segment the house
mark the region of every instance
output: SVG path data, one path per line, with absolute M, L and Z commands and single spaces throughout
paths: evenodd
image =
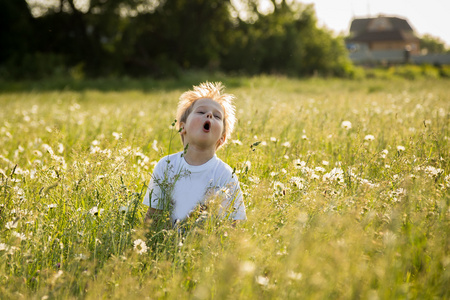
M 355 63 L 402 63 L 410 61 L 412 55 L 420 55 L 420 40 L 415 34 L 413 29 L 405 18 L 391 17 L 381 15 L 373 18 L 353 19 L 350 28 L 350 34 L 346 41 L 347 47 L 350 52 L 350 58 Z

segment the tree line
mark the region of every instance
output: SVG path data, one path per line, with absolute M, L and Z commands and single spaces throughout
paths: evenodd
M 269 9 L 262 11 L 258 0 L 240 0 L 238 8 L 234 0 L 88 0 L 85 7 L 80 8 L 74 0 L 60 0 L 57 6 L 49 7 L 39 16 L 34 16 L 26 0 L 0 0 L 0 77 L 9 79 L 38 78 L 70 75 L 74 77 L 123 76 L 149 76 L 154 77 L 175 76 L 184 70 L 201 69 L 231 73 L 248 74 L 272 73 L 296 76 L 306 76 L 314 74 L 338 76 L 348 76 L 352 71 L 352 65 L 349 60 L 342 37 L 335 37 L 330 31 L 318 27 L 313 6 L 286 0 L 271 0 Z

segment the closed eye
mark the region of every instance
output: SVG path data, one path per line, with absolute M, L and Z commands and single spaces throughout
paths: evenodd
M 219 120 L 221 120 L 221 116 L 217 115 L 215 115 L 215 118 Z

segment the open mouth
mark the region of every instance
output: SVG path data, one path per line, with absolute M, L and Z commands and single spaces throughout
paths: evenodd
M 203 126 L 204 131 L 208 132 L 209 131 L 211 126 L 210 121 L 206 121 Z

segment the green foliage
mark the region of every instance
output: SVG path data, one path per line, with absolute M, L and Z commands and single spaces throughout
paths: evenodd
M 425 79 L 407 80 L 401 78 L 346 80 L 313 78 L 300 80 L 271 76 L 244 78 L 222 77 L 230 92 L 236 95 L 238 124 L 230 142 L 217 154 L 236 170 L 244 194 L 248 220 L 235 225 L 199 208 L 183 225 L 183 230 L 172 230 L 163 223 L 143 224 L 146 208 L 141 204 L 154 164 L 165 154 L 183 149 L 172 124 L 179 94 L 191 87 L 192 80 L 204 79 L 201 74 L 191 74 L 179 81 L 87 80 L 81 79 L 54 89 L 55 82 L 0 94 L 0 281 L 1 299 L 32 298 L 80 298 L 91 299 L 154 298 L 177 299 L 193 298 L 274 299 L 384 298 L 449 299 L 450 168 L 448 80 Z
M 444 42 L 440 39 L 429 34 L 424 34 L 420 39 L 420 48 L 428 53 L 445 53 L 447 49 L 446 48 L 445 42 Z
M 375 78 L 386 79 L 403 78 L 411 80 L 424 79 L 422 78 L 433 79 L 444 78 L 448 77 L 447 72 L 448 66 L 440 66 L 438 67 L 426 64 L 422 65 L 399 65 L 393 66 L 386 68 L 374 68 L 366 69 L 364 73 L 366 78 Z
M 157 1 L 129 0 L 89 1 L 89 8 L 84 12 L 79 11 L 73 1 L 61 0 L 60 8 L 49 9 L 46 14 L 36 18 L 22 18 L 27 30 L 17 30 L 14 42 L 6 43 L 5 53 L 0 59 L 2 77 L 20 79 L 66 76 L 80 78 L 80 74 L 89 78 L 101 76 L 127 76 L 180 77 L 182 71 L 191 70 L 225 71 L 231 73 L 257 74 L 266 73 L 306 76 L 314 75 L 352 77 L 354 72 L 342 39 L 324 29 L 318 28 L 313 6 L 295 2 L 273 1 L 274 11 L 262 14 L 258 10 L 258 2 L 250 0 L 241 2 L 248 7 L 246 13 L 253 17 L 242 20 L 230 0 L 197 0 L 185 1 L 179 0 Z M 50 63 L 46 69 L 43 65 L 47 63 L 45 57 L 58 57 L 64 65 L 56 67 Z M 28 68 L 28 56 L 42 60 L 34 63 L 35 68 Z M 24 51 L 14 53 L 20 42 Z M 5 32 L 6 37 L 12 38 L 12 33 Z M 6 11 L 14 11 L 7 7 Z
M 253 13 L 258 16 L 255 22 L 249 23 L 241 21 L 237 29 L 236 38 L 229 51 L 230 54 L 223 58 L 223 68 L 230 71 L 237 70 L 255 73 L 267 73 L 284 74 L 296 76 L 314 75 L 318 74 L 323 75 L 346 76 L 351 73 L 352 64 L 347 57 L 347 53 L 341 38 L 333 38 L 331 33 L 316 26 L 317 21 L 312 5 L 290 7 L 286 4 L 276 8 L 273 12 L 266 15 L 258 13 L 257 6 L 253 7 Z

